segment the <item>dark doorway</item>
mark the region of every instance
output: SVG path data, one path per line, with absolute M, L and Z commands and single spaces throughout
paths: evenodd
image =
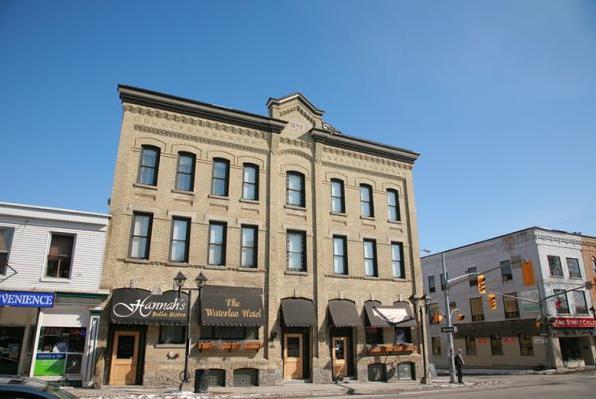
M 559 338 L 560 345 L 563 361 L 577 360 L 582 359 L 579 338 Z
M 18 373 L 19 362 L 22 349 L 22 344 L 25 328 L 23 327 L 0 327 L 0 374 L 15 375 Z

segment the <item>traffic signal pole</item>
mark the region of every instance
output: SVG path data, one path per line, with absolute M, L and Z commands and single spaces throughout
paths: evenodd
M 451 312 L 449 308 L 449 298 L 448 294 L 449 288 L 449 282 L 446 271 L 445 252 L 441 253 L 442 266 L 442 270 L 444 278 L 445 286 L 443 290 L 444 294 L 445 309 L 445 313 L 447 320 L 447 326 L 450 330 L 452 326 L 451 319 Z M 454 344 L 453 333 L 449 331 L 448 335 L 449 353 L 449 361 L 450 383 L 455 383 L 455 365 L 454 360 L 455 356 L 454 351 Z

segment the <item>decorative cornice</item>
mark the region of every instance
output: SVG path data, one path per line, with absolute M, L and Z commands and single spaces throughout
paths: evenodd
M 270 98 L 267 102 L 267 107 L 270 108 L 275 105 L 275 106 L 279 106 L 283 104 L 292 100 L 297 99 L 311 112 L 315 115 L 321 117 L 324 113 L 324 111 L 315 107 L 301 92 L 297 92 L 278 98 Z
M 143 125 L 135 124 L 134 129 L 140 132 L 153 134 L 161 136 L 177 138 L 179 139 L 204 143 L 230 148 L 238 149 L 263 154 L 268 154 L 269 150 L 252 146 L 239 144 L 232 142 L 214 139 L 187 134 L 164 129 L 160 129 Z
M 312 125 L 312 126 L 316 126 L 316 120 L 301 107 L 297 105 L 296 106 L 288 108 L 280 112 L 279 116 L 284 116 L 293 112 L 297 112 L 309 121 Z
M 281 120 L 223 107 L 175 96 L 139 88 L 123 85 L 119 85 L 118 90 L 123 103 L 140 105 L 181 114 L 198 117 L 214 121 L 228 123 L 239 126 L 257 129 L 263 131 L 273 133 L 280 133 L 288 122 Z
M 311 149 L 312 145 L 311 144 L 307 142 L 302 140 L 292 139 L 284 137 L 280 137 L 280 143 L 282 143 L 297 147 Z
M 329 131 L 313 128 L 311 131 L 311 135 L 316 142 L 335 147 L 347 149 L 372 155 L 408 163 L 413 164 L 420 154 L 402 148 L 390 146 L 350 136 L 344 134 L 340 135 L 333 134 Z
M 330 147 L 323 147 L 323 152 L 331 154 L 339 155 L 348 158 L 355 159 L 372 163 L 376 164 L 383 165 L 383 170 L 386 170 L 387 167 L 391 167 L 409 170 L 412 170 L 412 165 L 401 162 L 395 161 L 380 157 L 368 155 L 364 153 L 336 148 Z
M 406 179 L 402 176 L 394 174 L 390 174 L 374 171 L 370 169 L 366 169 L 352 166 L 350 166 L 344 163 L 336 162 L 323 161 L 321 164 L 325 166 L 336 168 L 342 170 L 348 170 L 366 175 L 370 175 L 379 177 L 384 178 L 390 180 L 398 180 L 402 181 Z
M 536 235 L 536 239 L 540 239 L 542 240 L 561 243 L 571 245 L 576 245 L 581 246 L 582 242 L 581 239 L 572 238 L 568 237 L 563 237 L 556 235 L 546 233 L 542 233 L 536 232 L 535 237 Z

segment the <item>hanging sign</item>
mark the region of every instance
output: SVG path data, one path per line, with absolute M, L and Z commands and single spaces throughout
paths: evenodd
M 122 288 L 113 290 L 111 310 L 111 319 L 113 323 L 128 324 L 185 324 L 188 304 L 188 295 L 182 292 L 179 297 L 177 291 L 168 291 L 162 294 L 154 295 L 147 290 L 131 288 Z
M 29 307 L 50 308 L 54 306 L 55 293 L 39 292 L 13 291 L 0 291 L 0 306 L 19 307 Z

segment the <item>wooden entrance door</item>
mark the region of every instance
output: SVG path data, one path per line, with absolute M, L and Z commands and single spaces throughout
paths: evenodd
M 349 337 L 332 337 L 332 363 L 333 377 L 334 379 L 346 377 L 348 369 L 348 359 L 349 341 Z
M 303 379 L 303 334 L 284 334 L 284 379 Z
M 116 331 L 114 334 L 114 340 L 111 363 L 110 376 L 110 385 L 132 385 L 136 384 L 136 380 L 138 359 L 140 333 L 137 331 Z

